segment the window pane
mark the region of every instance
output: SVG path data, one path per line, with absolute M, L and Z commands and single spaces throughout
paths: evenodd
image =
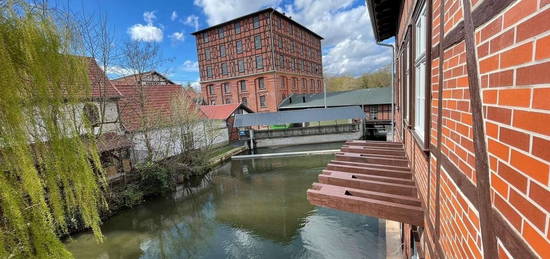
M 242 41 L 240 40 L 236 42 L 236 51 L 237 53 L 241 53 L 243 52 L 242 47 Z
M 240 22 L 237 22 L 235 25 L 235 33 L 237 34 L 241 32 L 241 29 Z
M 260 24 L 260 20 L 258 16 L 257 16 L 253 18 L 253 27 L 254 29 L 259 28 Z
M 255 36 L 255 40 L 254 41 L 255 47 L 256 49 L 260 49 L 261 47 L 261 37 L 262 36 L 259 35 Z
M 263 57 L 261 56 L 256 56 L 256 68 L 263 68 Z

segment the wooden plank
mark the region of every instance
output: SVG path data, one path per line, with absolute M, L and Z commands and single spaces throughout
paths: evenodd
M 405 157 L 405 153 L 404 150 L 381 149 L 375 148 L 356 146 L 343 146 L 341 149 L 342 152 L 355 153 L 369 154 L 378 155 L 388 155 L 392 156 Z
M 391 171 L 395 171 L 407 173 L 411 173 L 410 169 L 407 167 L 403 167 L 386 165 L 382 165 L 365 163 L 360 162 L 346 161 L 333 160 L 329 163 L 333 164 L 344 165 L 360 167 L 375 169 L 382 169 Z
M 424 222 L 423 218 L 424 214 L 423 209 L 419 206 L 414 206 L 392 202 L 384 200 L 391 196 L 386 196 L 382 198 L 383 194 L 378 194 L 371 192 L 350 188 L 321 184 L 314 184 L 307 192 L 307 198 L 313 205 L 331 208 L 385 219 L 392 220 L 419 226 L 423 226 Z
M 368 180 L 362 179 L 353 178 L 353 175 L 351 174 L 335 171 L 327 172 L 327 171 L 319 175 L 319 182 L 321 183 L 357 189 L 374 191 L 382 193 L 400 195 L 412 197 L 416 197 L 416 186 L 412 185 L 389 183 L 381 181 Z
M 361 154 L 347 153 L 337 153 L 336 156 L 336 160 L 346 161 L 359 162 L 376 164 L 385 165 L 395 166 L 406 167 L 409 165 L 409 161 L 406 159 L 396 159 L 382 158 L 365 155 Z
M 476 183 L 479 200 L 479 206 L 478 211 L 479 213 L 483 254 L 488 257 L 497 257 L 497 244 L 492 217 L 492 211 L 490 193 L 490 186 L 488 156 L 484 130 L 484 125 L 478 68 L 478 63 L 476 55 L 477 50 L 475 42 L 475 29 L 471 11 L 470 10 L 470 0 L 463 0 L 465 36 L 465 44 L 467 67 L 467 71 L 470 95 L 470 107 L 472 112 L 473 122 L 473 138 L 475 154 L 475 159 Z
M 351 172 L 342 171 L 330 170 L 326 169 L 321 172 L 339 172 L 344 173 L 351 174 L 353 179 L 359 179 L 377 181 L 391 183 L 408 185 L 415 186 L 415 184 L 413 180 L 412 179 L 408 179 L 392 177 L 376 175 L 360 174 L 353 173 Z
M 327 170 L 347 172 L 357 174 L 370 175 L 388 177 L 398 178 L 403 179 L 412 180 L 412 174 L 409 172 L 398 171 L 382 169 L 369 167 L 362 167 L 347 165 L 330 163 L 326 166 Z

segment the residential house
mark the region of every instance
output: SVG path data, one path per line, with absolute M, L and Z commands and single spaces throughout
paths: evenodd
M 316 204 L 402 222 L 402 238 L 405 257 L 438 258 L 550 258 L 550 187 L 550 24 L 550 2 L 526 0 L 409 0 L 401 1 L 367 0 L 375 38 L 379 42 L 394 36 L 396 77 L 393 100 L 395 104 L 395 143 L 348 142 L 319 178 L 319 182 L 308 191 L 309 201 Z
M 134 84 L 124 85 L 118 84 L 117 89 L 125 96 L 120 101 L 121 121 L 125 131 L 129 136 L 134 146 L 132 157 L 137 164 L 150 156 L 154 160 L 160 160 L 202 147 L 227 143 L 228 139 L 227 130 L 224 122 L 218 123 L 207 120 L 197 107 L 192 98 L 183 86 L 172 84 L 156 85 L 146 84 L 138 85 Z
M 101 157 L 101 161 L 103 166 L 106 171 L 108 178 L 115 178 L 131 170 L 132 166 L 130 159 L 130 150 L 132 145 L 125 135 L 120 126 L 119 109 L 119 102 L 122 97 L 122 95 L 106 76 L 104 72 L 93 58 L 86 57 L 88 68 L 88 75 L 91 86 L 91 97 L 88 102 L 83 102 L 81 107 L 83 116 L 87 116 L 88 121 L 90 121 L 95 132 L 98 136 L 97 144 Z
M 134 74 L 126 76 L 111 80 L 113 84 L 128 85 L 134 84 L 151 85 L 171 85 L 176 84 L 160 73 L 156 71 L 149 71 L 141 73 L 137 74 Z
M 212 105 L 206 105 L 200 106 L 200 109 L 205 116 L 209 119 L 214 120 L 221 120 L 225 122 L 227 128 L 230 141 L 234 141 L 239 140 L 239 129 L 234 126 L 235 114 L 242 114 L 253 113 L 253 111 L 245 105 L 241 103 L 234 103 L 236 104 Z

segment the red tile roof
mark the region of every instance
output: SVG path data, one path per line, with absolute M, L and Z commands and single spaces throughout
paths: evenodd
M 207 118 L 211 119 L 215 119 L 226 120 L 230 115 L 234 113 L 237 108 L 242 107 L 250 112 L 252 111 L 241 103 L 234 103 L 234 104 L 212 105 L 204 105 L 200 107 L 200 110 L 204 113 Z
M 85 57 L 88 63 L 88 75 L 92 88 L 92 98 L 99 98 L 103 97 L 108 98 L 120 98 L 122 95 L 114 85 L 113 85 L 104 72 L 98 65 L 94 58 L 89 57 Z
M 143 128 L 144 127 L 154 127 L 161 123 L 165 123 L 172 114 L 172 108 L 171 103 L 174 98 L 182 94 L 189 98 L 190 98 L 185 89 L 180 85 L 161 85 L 143 86 L 144 106 L 143 110 L 141 109 L 140 86 L 134 85 L 116 85 L 116 87 L 123 95 L 119 102 L 120 116 L 122 124 L 127 131 L 135 131 Z M 148 118 L 149 120 L 146 124 L 143 120 L 143 118 Z

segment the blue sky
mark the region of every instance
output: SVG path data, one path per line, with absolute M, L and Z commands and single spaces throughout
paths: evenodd
M 289 15 L 295 20 L 324 37 L 323 45 L 323 55 L 324 71 L 326 75 L 348 75 L 355 76 L 378 69 L 391 62 L 391 50 L 375 45 L 365 0 L 171 0 L 55 0 L 50 0 L 50 4 L 64 9 L 68 7 L 71 11 L 94 16 L 102 13 L 106 15 L 113 30 L 118 45 L 130 40 L 154 41 L 159 43 L 163 58 L 171 60 L 158 69 L 168 74 L 170 79 L 183 84 L 189 82 L 195 84 L 199 81 L 195 41 L 191 33 L 197 29 L 201 29 L 267 7 L 273 7 Z M 112 72 L 119 72 L 120 68 L 113 66 Z

